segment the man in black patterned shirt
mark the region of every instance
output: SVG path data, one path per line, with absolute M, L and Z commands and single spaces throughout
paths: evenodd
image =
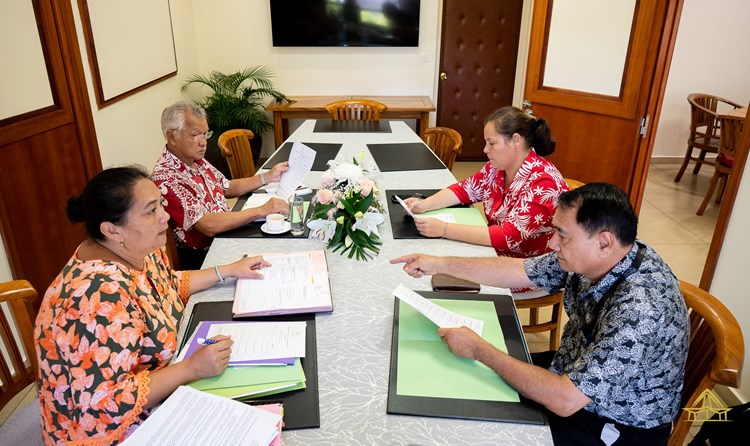
M 564 306 L 569 318 L 562 335 L 560 348 L 555 354 L 548 369 L 519 361 L 498 350 L 466 327 L 437 330 L 454 354 L 480 361 L 490 367 L 523 395 L 544 405 L 550 412 L 550 425 L 555 444 L 598 445 L 645 444 L 666 444 L 679 409 L 689 338 L 687 311 L 677 278 L 653 249 L 636 240 L 637 218 L 625 192 L 611 184 L 593 183 L 560 195 L 557 211 L 553 219 L 555 234 L 549 243 L 554 252 L 536 258 L 518 259 L 504 257 L 480 258 L 435 257 L 416 253 L 395 259 L 390 263 L 405 263 L 404 270 L 414 277 L 442 273 L 490 285 L 511 288 L 539 286 L 551 292 L 565 288 Z

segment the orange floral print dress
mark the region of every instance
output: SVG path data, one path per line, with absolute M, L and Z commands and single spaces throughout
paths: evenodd
M 147 256 L 144 271 L 135 271 L 119 263 L 107 261 L 81 261 L 77 251 L 53 282 L 45 294 L 35 325 L 36 352 L 39 360 L 39 397 L 44 444 L 81 444 L 100 445 L 118 443 L 148 417 L 148 411 L 143 409 L 149 389 L 149 372 L 166 366 L 175 353 L 178 324 L 189 295 L 189 271 L 173 271 L 163 250 L 158 250 Z

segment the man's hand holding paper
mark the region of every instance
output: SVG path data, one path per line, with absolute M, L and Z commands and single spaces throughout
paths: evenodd
M 393 292 L 394 295 L 411 306 L 441 328 L 452 328 L 465 326 L 470 328 L 475 333 L 480 336 L 482 332 L 484 323 L 483 321 L 464 316 L 445 309 L 433 303 L 422 296 L 407 288 L 403 285 L 399 284 Z

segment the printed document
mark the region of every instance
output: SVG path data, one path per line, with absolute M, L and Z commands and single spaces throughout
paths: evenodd
M 239 324 L 212 324 L 207 332 L 209 338 L 219 335 L 226 335 L 231 337 L 234 342 L 230 356 L 230 363 L 243 361 L 295 357 L 305 357 L 306 321 L 298 322 L 250 322 Z
M 281 415 L 270 412 L 226 398 L 213 395 L 185 386 L 180 386 L 122 444 L 126 446 L 160 445 L 202 446 L 207 444 L 220 445 L 240 445 L 267 446 L 278 436 L 278 425 L 281 420 Z
M 399 284 L 393 292 L 395 296 L 411 306 L 441 328 L 452 328 L 465 326 L 481 336 L 483 328 L 484 322 L 480 320 L 464 316 L 447 310 L 432 302 L 401 284 Z
M 301 143 L 294 141 L 289 157 L 289 169 L 283 173 L 279 184 L 276 190 L 276 195 L 286 200 L 294 194 L 296 189 L 302 184 L 310 172 L 316 156 L 316 151 Z
M 324 250 L 302 252 L 263 254 L 264 259 L 273 265 L 259 270 L 264 276 L 263 280 L 242 278 L 237 280 L 233 312 L 234 316 L 253 316 L 271 314 L 306 313 L 313 312 L 332 311 L 332 301 Z

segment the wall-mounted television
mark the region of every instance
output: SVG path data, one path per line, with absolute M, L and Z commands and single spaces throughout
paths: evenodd
M 273 47 L 344 47 L 355 46 L 359 47 L 378 46 L 417 47 L 419 43 L 419 30 L 420 0 L 270 0 L 271 20 Z

